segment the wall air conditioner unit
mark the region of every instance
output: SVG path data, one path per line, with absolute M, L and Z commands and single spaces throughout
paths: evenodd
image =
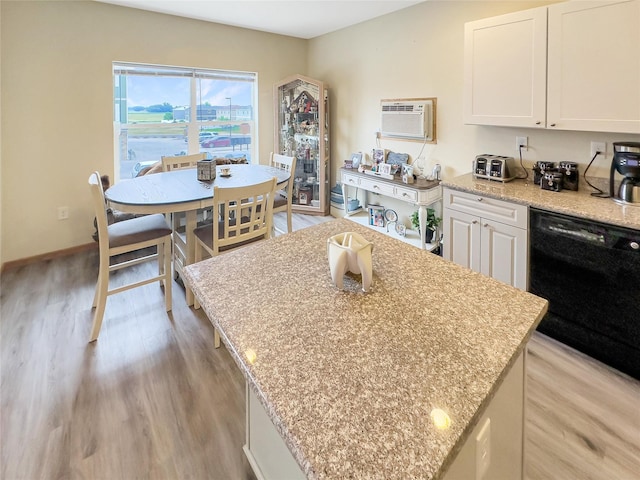
M 381 132 L 382 136 L 425 141 L 435 141 L 434 114 L 434 99 L 415 99 L 399 100 L 381 100 Z

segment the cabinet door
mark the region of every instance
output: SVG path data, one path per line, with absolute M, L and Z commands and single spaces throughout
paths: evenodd
M 481 253 L 480 244 L 481 240 L 480 235 L 480 218 L 475 216 L 445 208 L 443 214 L 443 226 L 444 230 L 443 235 L 444 242 L 443 249 L 443 257 L 457 264 L 471 269 L 480 272 L 480 258 Z
M 592 131 L 635 133 L 640 133 L 640 0 L 610 2 L 566 2 L 549 6 L 547 122 L 549 128 Z
M 528 236 L 526 230 L 497 222 L 481 219 L 482 224 L 481 231 L 481 273 L 500 281 L 523 290 L 527 289 Z
M 546 91 L 546 28 L 547 14 L 546 7 L 542 7 L 476 21 L 465 24 L 464 115 L 464 123 L 475 124 L 534 127 L 545 128 Z

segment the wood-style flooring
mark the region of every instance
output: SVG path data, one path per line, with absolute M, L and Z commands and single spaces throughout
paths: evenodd
M 166 314 L 161 290 L 156 283 L 109 297 L 99 341 L 88 345 L 92 318 L 91 305 L 98 267 L 98 252 L 86 252 L 9 270 L 2 275 L 0 297 L 0 436 L 0 478 L 5 480 L 58 479 L 214 479 L 229 480 L 254 478 L 241 450 L 245 433 L 244 380 L 225 348 L 213 349 L 213 329 L 203 313 L 186 307 L 183 288 L 174 282 L 173 312 Z M 640 384 L 542 336 L 534 337 L 528 358 L 527 475 L 530 480 L 634 480 L 640 477 Z M 328 218 L 294 215 L 294 230 Z M 123 282 L 132 274 L 121 270 L 112 281 Z M 153 263 L 134 268 L 154 269 Z

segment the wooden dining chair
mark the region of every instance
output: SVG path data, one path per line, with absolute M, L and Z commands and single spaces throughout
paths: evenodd
M 213 212 L 218 214 L 218 220 L 209 225 L 200 226 L 194 230 L 194 234 L 196 242 L 195 262 L 201 261 L 204 255 L 215 256 L 261 240 L 270 239 L 273 217 L 273 201 L 278 179 L 274 177 L 269 180 L 252 186 L 225 188 L 214 186 L 213 191 Z M 215 347 L 219 348 L 220 342 L 218 332 L 214 331 Z M 194 303 L 194 308 L 200 308 L 197 298 Z
M 162 156 L 161 158 L 163 169 L 163 171 L 168 171 L 182 169 L 193 168 L 197 168 L 197 162 L 206 158 L 207 154 L 205 153 L 198 153 L 196 154 L 187 155 L 171 156 Z
M 286 212 L 287 218 L 287 233 L 292 232 L 292 198 L 294 179 L 296 164 L 296 157 L 290 156 L 286 156 L 279 154 L 274 154 L 272 151 L 270 159 L 270 165 L 290 173 L 290 178 L 285 182 L 278 185 L 278 190 L 274 198 L 274 202 L 273 213 Z M 284 233 L 281 229 L 276 229 L 282 233 Z
M 90 175 L 88 182 L 90 187 L 96 218 L 100 257 L 98 278 L 93 303 L 95 310 L 90 342 L 97 340 L 100 331 L 108 296 L 154 282 L 159 281 L 164 289 L 166 311 L 172 311 L 171 244 L 171 228 L 162 214 L 147 215 L 118 222 L 108 225 L 104 193 L 98 171 Z M 158 275 L 115 288 L 109 289 L 110 272 L 149 261 L 158 259 Z M 147 248 L 153 246 L 157 247 L 155 253 L 147 254 L 128 260 L 121 260 L 115 256 Z
M 173 228 L 173 253 L 174 277 L 176 278 L 182 274 L 182 269 L 186 264 L 187 251 L 185 227 L 186 227 L 186 214 L 183 212 L 178 212 L 166 215 L 171 223 Z M 197 168 L 197 162 L 203 160 L 208 156 L 204 153 L 178 156 L 165 156 L 161 157 L 163 172 L 186 169 L 194 169 L 194 176 Z M 198 222 L 206 222 L 211 216 L 212 211 L 209 207 L 208 209 L 201 209 L 197 211 Z

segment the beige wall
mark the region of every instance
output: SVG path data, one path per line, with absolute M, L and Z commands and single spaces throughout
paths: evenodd
M 466 126 L 462 124 L 463 24 L 468 21 L 554 2 L 432 1 L 308 41 L 86 1 L 31 2 L 1 1 L 2 162 L 1 167 L 1 263 L 88 243 L 93 229 L 86 179 L 94 169 L 113 174 L 113 159 L 111 61 L 122 61 L 257 71 L 259 75 L 259 154 L 264 159 L 273 148 L 272 84 L 293 73 L 303 73 L 330 84 L 332 135 L 332 186 L 342 161 L 353 151 L 368 151 L 375 146 L 374 132 L 379 129 L 378 105 L 381 98 L 438 97 L 438 144 L 425 147 L 420 164 L 428 170 L 440 162 L 445 178 L 469 172 L 472 159 L 481 152 L 516 156 L 515 136 L 528 135 L 530 148 L 523 157 L 527 166 L 538 160 L 574 161 L 587 166 L 591 140 L 610 142 L 620 140 L 640 141 L 640 136 L 582 132 L 567 132 L 497 127 Z M 382 147 L 418 157 L 421 143 L 382 140 Z M 594 163 L 593 175 L 606 177 L 611 156 Z M 70 220 L 57 221 L 57 206 L 70 206 Z
M 122 61 L 252 71 L 259 72 L 259 155 L 266 159 L 273 146 L 273 83 L 294 73 L 305 73 L 308 41 L 88 1 L 60 1 L 30 2 L 2 0 L 1 4 L 2 160 L 1 210 L 2 240 L 1 263 L 8 262 L 92 242 L 93 218 L 87 181 L 90 172 L 96 170 L 113 175 L 113 95 L 111 75 L 112 61 Z M 57 206 L 69 206 L 70 219 L 63 221 L 57 220 Z
M 437 145 L 426 145 L 421 163 L 430 171 L 436 163 L 442 164 L 444 178 L 470 172 L 472 159 L 478 154 L 492 153 L 517 157 L 515 136 L 528 136 L 530 149 L 523 154 L 524 165 L 531 166 L 536 160 L 573 161 L 583 165 L 582 172 L 590 160 L 590 141 L 640 140 L 640 136 L 591 132 L 569 132 L 462 125 L 463 69 L 463 34 L 464 22 L 548 4 L 555 1 L 515 1 L 509 2 L 487 1 L 446 1 L 432 0 L 362 24 L 311 40 L 309 47 L 309 75 L 329 83 L 332 106 L 332 185 L 343 161 L 353 151 L 370 152 L 375 145 L 375 131 L 379 129 L 379 100 L 385 98 L 438 97 Z M 422 143 L 382 140 L 381 147 L 418 157 Z M 588 173 L 607 178 L 611 157 L 596 160 Z

